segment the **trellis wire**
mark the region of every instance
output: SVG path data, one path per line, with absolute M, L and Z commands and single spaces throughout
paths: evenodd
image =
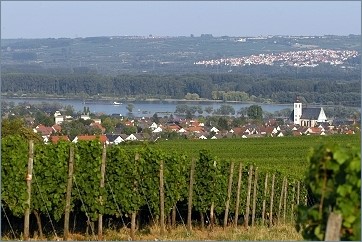
M 179 208 L 178 210 L 177 206 L 175 206 L 176 209 L 179 215 L 179 216 L 181 219 L 183 226 L 185 229 L 188 236 L 190 235 L 187 229 L 183 219 L 180 212 L 179 213 Z M 166 189 L 169 190 L 170 190 L 168 186 L 166 181 L 164 181 L 165 186 L 166 184 Z
M 15 233 L 11 225 L 10 221 L 4 208 L 2 203 L 1 202 L 2 209 L 8 222 L 9 226 L 14 237 L 15 240 L 16 237 Z
M 35 172 L 35 170 L 33 170 L 33 172 L 36 184 L 38 189 L 41 196 L 41 198 L 43 202 L 45 205 L 46 210 L 48 218 L 49 218 L 54 234 L 57 239 L 58 237 L 54 227 L 52 220 L 50 216 L 50 214 L 46 205 L 45 200 L 41 191 L 39 184 L 38 184 Z
M 76 186 L 78 193 L 79 196 L 85 212 L 86 218 L 87 216 L 87 220 L 89 223 L 89 225 L 91 229 L 93 237 L 96 238 L 94 231 L 94 229 L 91 225 L 90 223 L 90 219 L 85 206 L 82 198 L 77 184 L 75 175 L 73 175 L 74 182 Z
M 149 204 L 147 197 L 144 192 L 142 185 L 139 187 L 141 187 L 141 191 L 146 201 L 147 205 L 148 208 L 151 216 L 151 218 L 154 224 L 156 223 L 154 218 L 152 214 L 152 211 Z
M 122 212 L 121 212 L 117 202 L 115 196 L 113 192 L 113 190 L 108 181 L 107 180 L 107 185 L 108 185 L 110 189 L 115 203 L 116 203 L 117 209 L 120 214 L 121 219 L 124 227 L 126 227 L 126 225 L 122 216 L 123 216 Z
M 210 220 L 211 221 L 209 217 L 207 212 L 204 214 L 206 214 L 206 218 L 208 223 L 210 224 Z M 200 198 L 203 203 L 202 195 Z M 196 188 L 195 193 L 197 193 L 198 193 L 198 192 Z M 198 195 L 200 194 L 197 194 L 197 196 Z M 200 196 L 198 196 L 198 197 L 199 197 Z M 195 194 L 195 195 L 196 195 L 196 194 Z

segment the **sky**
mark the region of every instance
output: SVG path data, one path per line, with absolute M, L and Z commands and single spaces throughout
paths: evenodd
M 333 34 L 338 35 L 361 34 L 361 1 L 355 1 L 132 1 L 5 1 L 1 1 L 1 39 L 18 38 L 67 38 L 105 36 L 185 36 L 207 34 L 215 36 L 256 36 L 279 35 L 316 36 Z

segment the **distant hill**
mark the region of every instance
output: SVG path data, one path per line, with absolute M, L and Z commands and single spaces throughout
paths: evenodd
M 194 37 L 152 37 L 126 36 L 102 37 L 45 39 L 3 39 L 1 43 L 2 71 L 9 72 L 66 74 L 72 73 L 83 74 L 90 74 L 95 73 L 114 76 L 119 74 L 134 73 L 151 73 L 155 74 L 180 73 L 202 73 L 245 72 L 245 68 L 218 66 L 214 68 L 208 68 L 194 64 L 199 61 L 229 58 L 238 58 L 253 55 L 265 54 L 274 55 L 284 52 L 309 50 L 314 49 L 349 50 L 361 52 L 361 35 L 350 35 L 348 36 L 282 36 L 250 37 L 246 36 L 234 37 L 225 36 L 219 37 L 208 36 Z M 360 56 L 356 59 L 348 61 L 347 66 L 360 65 Z

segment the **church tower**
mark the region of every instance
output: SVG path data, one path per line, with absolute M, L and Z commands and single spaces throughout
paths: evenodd
M 294 104 L 294 124 L 299 125 L 301 125 L 300 120 L 300 119 L 302 115 L 302 104 L 299 99 L 299 96 L 297 96 L 295 101 Z

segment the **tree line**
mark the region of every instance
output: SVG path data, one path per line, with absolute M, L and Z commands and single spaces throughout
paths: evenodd
M 338 104 L 349 106 L 358 106 L 361 100 L 360 89 L 360 79 L 354 79 L 347 81 L 347 79 L 336 79 L 308 78 L 304 79 L 294 78 L 279 78 L 275 76 L 263 76 L 257 77 L 246 74 L 184 74 L 180 75 L 172 74 L 124 74 L 113 77 L 94 74 L 67 74 L 62 75 L 40 74 L 5 73 L 2 76 L 2 92 L 9 94 L 41 94 L 78 97 L 83 98 L 111 96 L 115 97 L 144 99 L 148 98 L 197 99 L 206 99 L 230 101 L 254 101 L 259 102 L 270 101 L 280 103 L 292 103 L 297 95 L 304 97 L 307 103 Z

